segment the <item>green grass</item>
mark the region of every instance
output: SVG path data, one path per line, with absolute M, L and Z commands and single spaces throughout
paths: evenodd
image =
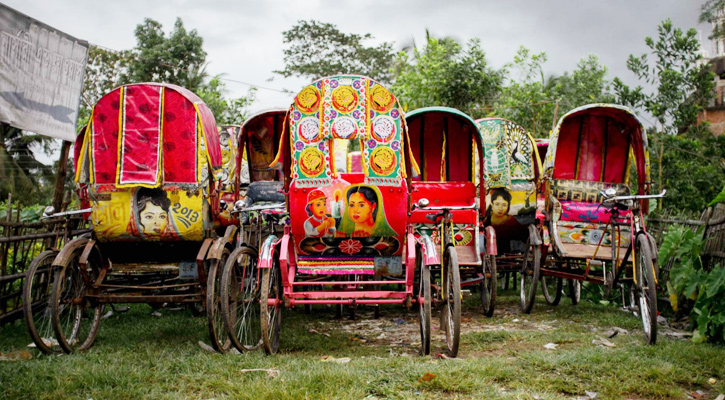
M 41 399 L 236 398 L 273 399 L 284 398 L 461 398 L 566 399 L 584 395 L 585 391 L 598 392 L 597 399 L 687 398 L 688 393 L 703 389 L 711 399 L 725 390 L 725 348 L 661 336 L 656 346 L 646 346 L 639 319 L 615 308 L 585 302 L 575 307 L 565 298 L 558 307 L 548 307 L 540 297 L 531 315 L 519 314 L 515 293 L 509 290 L 499 297 L 494 318 L 484 318 L 475 295 L 466 299 L 460 359 L 450 360 L 417 356 L 419 338 L 416 311 L 387 306 L 379 320 L 373 320 L 371 310 L 362 309 L 356 321 L 335 319 L 333 311 L 320 306 L 310 315 L 286 309 L 283 315 L 280 355 L 266 356 L 260 351 L 241 354 L 211 354 L 197 344 L 207 340 L 206 317 L 194 318 L 184 311 L 162 310 L 163 317 L 151 316 L 152 309 L 144 305 L 132 306 L 131 311 L 103 321 L 95 345 L 87 352 L 61 356 L 43 356 L 32 350 L 34 358 L 27 361 L 0 361 L 0 399 Z M 30 341 L 21 322 L 0 328 L 0 353 L 25 349 Z M 615 348 L 598 347 L 591 343 L 614 325 L 630 331 L 612 338 Z M 433 353 L 442 353 L 444 345 L 435 312 Z M 251 368 L 279 369 L 279 377 L 271 378 L 264 372 L 239 372 Z M 321 361 L 327 356 L 352 358 L 347 364 Z M 557 350 L 545 350 L 544 344 L 557 343 Z M 328 333 L 330 337 L 309 332 L 309 328 Z M 427 373 L 436 375 L 428 381 L 420 379 Z M 707 383 L 710 378 L 718 379 L 714 386 Z

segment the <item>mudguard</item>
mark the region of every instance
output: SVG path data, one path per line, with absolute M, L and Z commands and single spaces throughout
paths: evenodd
M 491 226 L 487 226 L 485 229 L 486 248 L 488 251 L 487 255 L 492 255 L 494 256 L 498 255 L 497 246 L 497 241 L 495 229 Z
M 90 244 L 90 249 L 84 250 L 85 257 L 86 263 L 89 253 L 90 255 L 90 250 L 95 247 L 95 241 L 85 237 L 79 237 L 68 242 L 60 251 L 54 260 L 52 265 L 55 267 L 57 266 L 62 267 L 66 267 L 71 260 L 70 258 L 75 250 L 79 248 L 89 246 Z
M 261 269 L 269 269 L 273 267 L 274 263 L 274 253 L 275 247 L 282 241 L 274 235 L 269 235 L 265 240 L 262 245 L 259 253 L 258 268 Z
M 420 246 L 423 259 L 422 258 L 423 265 L 440 265 L 440 258 L 436 251 L 435 245 L 433 241 L 429 236 L 425 234 L 421 234 L 416 240 Z
M 533 224 L 528 226 L 529 234 L 529 238 L 531 242 L 533 245 L 537 245 L 539 246 L 543 244 L 543 243 L 540 236 L 538 231 L 535 225 L 534 226 Z
M 225 235 L 214 240 L 205 258 L 207 260 L 215 259 L 219 260 L 224 249 L 228 245 L 233 245 L 233 241 L 237 230 L 237 226 L 228 226 L 225 231 Z

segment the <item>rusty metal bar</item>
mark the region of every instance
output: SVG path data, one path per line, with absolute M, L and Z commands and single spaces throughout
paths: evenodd
M 186 287 L 190 287 L 199 285 L 198 281 L 194 281 L 189 283 L 169 285 L 155 286 L 138 286 L 124 285 L 102 284 L 94 286 L 96 288 L 106 288 L 123 289 L 146 290 L 157 290 L 179 288 Z
M 198 293 L 189 293 L 191 294 L 177 295 L 111 295 L 107 294 L 97 295 L 90 294 L 86 297 L 93 298 L 102 303 L 190 303 L 201 302 L 201 298 Z
M 48 233 L 28 234 L 29 235 L 16 236 L 0 237 L 0 243 L 12 243 L 29 240 L 38 239 L 42 239 L 49 238 L 57 236 L 57 233 L 53 232 Z M 90 232 L 93 230 L 89 228 L 87 229 L 83 229 L 71 231 L 71 236 L 76 236 Z
M 25 277 L 25 273 L 18 273 L 10 275 L 0 276 L 0 283 L 7 282 L 5 281 L 9 282 Z

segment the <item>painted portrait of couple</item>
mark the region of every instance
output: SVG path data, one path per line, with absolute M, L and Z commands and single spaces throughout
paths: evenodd
M 304 224 L 305 233 L 306 237 L 351 237 L 396 236 L 396 232 L 388 224 L 385 214 L 382 195 L 377 187 L 361 184 L 348 186 L 345 190 L 341 200 L 329 200 L 327 195 L 320 189 L 315 189 L 309 192 L 305 209 L 308 217 Z

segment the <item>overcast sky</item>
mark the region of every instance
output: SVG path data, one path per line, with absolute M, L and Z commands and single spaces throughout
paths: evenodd
M 395 42 L 397 48 L 413 39 L 420 45 L 424 43 L 426 28 L 435 36 L 452 36 L 464 42 L 473 37 L 480 38 L 492 66 L 498 68 L 511 61 L 519 46 L 523 45 L 535 52 L 546 52 L 549 60 L 544 66 L 546 74 L 560 74 L 574 69 L 578 60 L 590 53 L 595 53 L 610 70 L 607 78 L 618 76 L 634 86 L 638 83 L 625 67 L 628 54 L 640 55 L 646 51 L 644 36 L 657 36 L 657 25 L 669 16 L 676 27 L 702 30 L 705 51 L 713 53 L 708 39 L 710 24 L 697 24 L 702 0 L 461 0 L 373 1 L 321 0 L 274 1 L 219 0 L 207 1 L 168 0 L 164 1 L 144 0 L 107 1 L 101 0 L 2 0 L 9 6 L 66 33 L 94 44 L 117 50 L 134 48 L 135 44 L 134 28 L 147 17 L 160 21 L 168 34 L 178 16 L 188 30 L 195 29 L 203 39 L 209 65 L 207 71 L 214 75 L 223 73 L 225 78 L 251 83 L 268 88 L 298 90 L 308 82 L 302 79 L 282 79 L 271 71 L 284 69 L 282 32 L 289 29 L 299 20 L 313 19 L 334 24 L 344 33 L 371 33 L 375 38 L 371 45 L 381 41 Z M 287 107 L 292 99 L 291 95 L 260 88 L 251 111 L 272 107 Z M 245 94 L 249 88 L 244 84 L 226 81 L 231 96 Z

